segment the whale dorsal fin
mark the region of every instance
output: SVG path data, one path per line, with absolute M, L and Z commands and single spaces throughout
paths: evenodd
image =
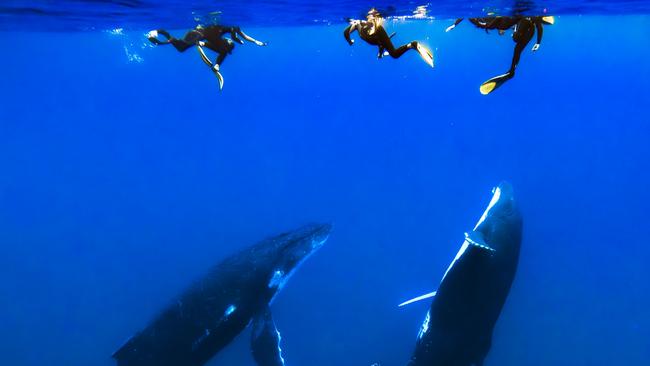
M 406 305 L 407 305 L 420 301 L 434 297 L 436 295 L 437 291 L 433 291 L 433 292 L 428 293 L 411 299 L 404 302 L 398 305 L 398 307 L 402 307 Z

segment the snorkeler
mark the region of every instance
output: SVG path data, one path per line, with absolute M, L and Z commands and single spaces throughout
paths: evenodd
M 366 20 L 349 20 L 350 25 L 344 29 L 344 36 L 346 40 L 351 46 L 355 43 L 350 36 L 352 32 L 357 31 L 361 39 L 372 45 L 378 46 L 378 58 L 388 55 L 396 59 L 400 57 L 409 50 L 414 49 L 418 52 L 424 61 L 430 66 L 434 67 L 434 61 L 432 53 L 425 47 L 418 42 L 414 41 L 396 48 L 394 46 L 391 39 L 395 34 L 388 35 L 383 25 L 384 19 L 377 10 L 372 9 L 367 13 Z
M 223 89 L 224 80 L 220 70 L 220 66 L 228 54 L 231 54 L 235 46 L 233 40 L 243 45 L 244 43 L 238 36 L 259 46 L 266 46 L 266 43 L 256 40 L 242 32 L 240 28 L 235 26 L 225 26 L 217 25 L 203 26 L 199 25 L 194 29 L 187 32 L 183 39 L 179 39 L 172 37 L 166 30 L 154 30 L 148 33 L 147 37 L 154 45 L 161 45 L 172 44 L 179 52 L 183 52 L 191 47 L 196 45 L 202 59 L 210 68 L 217 77 L 219 81 L 220 89 Z M 218 54 L 216 60 L 213 64 L 203 49 L 203 47 L 210 49 Z M 167 39 L 162 41 L 158 39 L 159 34 L 163 36 Z M 229 34 L 231 38 L 224 38 L 225 34 Z
M 510 69 L 504 74 L 492 78 L 484 82 L 480 87 L 481 94 L 486 95 L 490 93 L 502 85 L 508 80 L 514 77 L 516 68 L 520 60 L 521 54 L 537 31 L 537 40 L 531 51 L 538 51 L 542 40 L 544 24 L 554 24 L 554 16 L 514 16 L 510 17 L 502 16 L 492 16 L 494 17 L 474 18 L 469 18 L 470 22 L 479 28 L 483 29 L 487 32 L 496 29 L 501 36 L 509 29 L 514 27 L 512 39 L 516 43 Z M 455 23 L 446 29 L 447 32 L 455 28 L 464 18 L 458 18 Z

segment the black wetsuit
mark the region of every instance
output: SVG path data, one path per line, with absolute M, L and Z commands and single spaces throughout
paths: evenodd
M 512 17 L 499 17 L 477 18 L 471 18 L 469 21 L 477 27 L 487 31 L 494 29 L 499 30 L 501 34 L 514 26 L 512 40 L 516 43 L 510 69 L 509 70 L 510 77 L 514 76 L 515 70 L 520 60 L 522 52 L 530 42 L 535 34 L 535 30 L 537 30 L 537 44 L 541 43 L 543 32 L 542 17 L 531 17 L 516 16 Z
M 379 50 L 378 56 L 379 58 L 383 57 L 384 51 L 387 51 L 390 56 L 397 59 L 410 49 L 416 49 L 418 44 L 416 40 L 397 48 L 396 49 L 391 40 L 392 35 L 388 35 L 384 27 L 376 22 L 367 20 L 368 21 L 353 21 L 344 31 L 344 36 L 347 42 L 351 45 L 353 44 L 350 34 L 355 30 L 358 31 L 360 38 L 372 45 L 378 46 Z
M 507 80 L 513 78 L 522 53 L 533 38 L 537 30 L 537 46 L 541 43 L 543 35 L 543 29 L 544 17 L 538 16 L 518 16 L 498 16 L 478 18 L 471 18 L 468 20 L 478 28 L 483 29 L 487 32 L 490 30 L 498 30 L 500 34 L 504 34 L 509 28 L 514 28 L 512 37 L 515 44 L 514 52 L 509 70 L 504 74 L 487 81 L 493 81 L 497 83 L 497 87 Z M 458 18 L 455 22 L 448 30 L 453 28 L 461 22 L 464 18 Z
M 172 44 L 179 52 L 183 52 L 188 49 L 198 44 L 198 42 L 203 41 L 205 47 L 217 53 L 216 64 L 221 65 L 227 55 L 231 53 L 234 48 L 234 44 L 223 36 L 229 34 L 231 39 L 243 45 L 243 41 L 237 35 L 243 35 L 239 27 L 231 26 L 212 25 L 205 27 L 198 27 L 192 30 L 188 31 L 182 39 L 174 38 L 166 30 L 158 30 L 156 31 L 169 39 L 166 41 L 151 41 L 157 44 Z

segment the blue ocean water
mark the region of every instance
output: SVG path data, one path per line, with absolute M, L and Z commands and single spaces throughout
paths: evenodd
M 469 15 L 468 8 L 428 5 L 431 18 L 387 21 L 397 43 L 418 39 L 432 47 L 437 65 L 432 71 L 414 54 L 376 60 L 376 50 L 359 40 L 351 47 L 343 40 L 341 15 L 358 16 L 370 5 L 366 2 L 316 2 L 311 9 L 321 16 L 305 16 L 292 24 L 290 14 L 309 14 L 309 6 L 290 8 L 290 2 L 268 2 L 256 11 L 248 3 L 224 2 L 224 17 L 245 25 L 245 33 L 269 43 L 268 47 L 239 45 L 223 65 L 224 91 L 193 49 L 180 55 L 172 47 L 150 47 L 144 35 L 149 29 L 170 26 L 179 35 L 193 25 L 191 6 L 185 4 L 178 24 L 170 17 L 175 3 L 130 2 L 89 4 L 9 1 L 2 8 L 0 37 L 7 43 L 0 59 L 0 223 L 0 295 L 0 363 L 4 365 L 113 365 L 110 354 L 154 317 L 178 293 L 220 259 L 263 238 L 311 221 L 333 222 L 335 228 L 327 244 L 301 268 L 272 305 L 288 365 L 405 365 L 428 304 L 397 308 L 399 302 L 435 289 L 444 271 L 489 201 L 491 188 L 503 179 L 512 182 L 524 216 L 524 239 L 517 277 L 497 327 L 486 365 L 641 365 L 650 363 L 650 250 L 646 243 L 650 197 L 649 145 L 650 25 L 647 2 L 585 2 L 578 10 L 567 2 L 538 2 L 535 8 L 557 9 L 556 24 L 546 27 L 540 51 L 524 53 L 515 78 L 489 96 L 479 95 L 479 83 L 508 69 L 514 45 L 509 35 L 488 34 L 463 22 L 451 33 L 443 32 L 454 16 Z M 247 332 L 214 358 L 210 365 L 252 365 Z M 396 16 L 410 14 L 416 4 L 396 1 Z M 114 18 L 101 16 L 103 6 L 119 8 Z M 146 9 L 148 16 L 126 16 Z M 258 16 L 237 18 L 235 11 Z M 278 23 L 261 21 L 278 16 Z

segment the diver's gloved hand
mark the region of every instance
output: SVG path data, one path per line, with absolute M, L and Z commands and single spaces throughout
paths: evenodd
M 349 43 L 348 41 L 349 45 L 353 45 L 354 43 L 354 39 L 350 39 Z
M 172 37 L 171 36 L 168 32 L 164 30 L 159 29 L 157 30 L 153 30 L 147 33 L 146 36 L 148 40 L 152 43 L 156 45 L 160 45 L 169 44 Z M 158 38 L 162 35 L 162 36 L 166 39 L 162 41 Z
M 536 44 L 532 47 L 532 51 L 534 52 L 538 50 L 540 46 L 540 44 L 536 43 L 538 44 Z
M 149 32 L 148 32 L 146 36 L 148 40 L 152 43 L 156 45 L 159 45 L 163 43 L 158 38 L 159 33 L 158 32 L 157 30 L 153 30 Z

